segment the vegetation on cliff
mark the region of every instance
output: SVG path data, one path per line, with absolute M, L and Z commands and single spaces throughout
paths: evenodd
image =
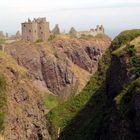
M 110 48 L 114 50 L 122 46 L 123 45 L 127 44 L 128 43 L 137 37 L 140 36 L 140 29 L 133 29 L 135 30 L 130 30 L 124 31 L 117 36 L 112 42 L 112 47 Z
M 6 39 L 5 41 L 5 39 L 0 39 L 0 44 L 5 44 Z
M 109 66 L 110 62 L 109 49 L 107 52 L 100 61 L 100 63 L 99 67 L 100 71 L 99 71 L 94 75 L 93 76 L 87 85 L 81 93 L 75 97 L 73 97 L 66 102 L 61 104 L 50 112 L 47 116 L 47 124 L 53 139 L 56 139 L 58 131 L 59 131 L 60 128 L 61 133 L 66 127 L 72 119 L 72 118 L 76 117 L 76 116 L 86 105 L 92 96 L 96 96 L 94 97 L 97 98 L 97 103 L 99 99 L 101 103 L 103 101 L 101 100 L 106 100 L 104 96 L 103 97 L 99 95 L 99 89 L 104 85 L 106 72 Z M 96 100 L 93 104 L 95 105 L 96 104 Z M 99 122 L 97 120 L 97 123 L 101 123 Z
M 4 128 L 4 119 L 5 113 L 6 99 L 5 90 L 6 92 L 6 81 L 3 75 L 1 73 L 0 76 L 0 133 Z
M 44 97 L 44 101 L 46 108 L 50 110 L 57 106 L 60 102 L 61 101 L 58 96 L 51 95 L 47 95 Z
M 103 57 L 101 60 L 99 68 L 97 72 L 91 79 L 83 91 L 77 96 L 72 98 L 66 102 L 61 104 L 50 112 L 47 116 L 47 122 L 49 127 L 50 133 L 53 139 L 57 139 L 59 130 L 60 130 L 59 140 L 64 140 L 90 140 L 94 139 L 99 140 L 120 140 L 124 139 L 131 140 L 135 140 L 140 139 L 139 131 L 140 129 L 140 123 L 139 114 L 140 107 L 139 103 L 140 97 L 140 84 L 139 80 L 140 74 L 139 75 L 140 67 L 140 57 L 137 53 L 135 44 L 132 45 L 130 42 L 140 35 L 140 30 L 131 30 L 129 31 L 125 31 L 123 32 L 113 40 L 111 47 Z

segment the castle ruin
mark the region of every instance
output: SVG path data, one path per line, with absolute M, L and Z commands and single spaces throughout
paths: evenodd
M 34 42 L 39 40 L 43 41 L 47 41 L 50 35 L 49 22 L 46 21 L 46 18 L 36 18 L 38 19 L 34 19 L 32 22 L 29 18 L 28 21 L 29 22 L 25 22 L 21 24 L 22 26 L 22 39 L 28 41 Z
M 22 38 L 23 40 L 28 41 L 35 42 L 39 40 L 40 41 L 47 41 L 49 39 L 50 35 L 57 34 L 55 35 L 60 34 L 60 30 L 58 24 L 56 24 L 55 28 L 51 31 L 50 32 L 49 26 L 49 22 L 46 21 L 46 18 L 34 18 L 34 19 L 32 22 L 29 18 L 28 21 L 21 24 L 22 26 Z M 71 28 L 69 32 L 69 34 L 78 38 L 81 38 L 83 36 L 92 36 L 94 37 L 101 34 L 101 35 L 105 34 L 103 25 L 97 25 L 95 29 L 91 29 L 88 31 L 76 31 L 74 27 Z M 19 36 L 18 33 L 17 35 Z
M 72 28 L 71 28 L 69 32 L 70 35 L 74 35 L 78 38 L 82 37 L 84 35 L 88 36 L 89 35 L 94 36 L 92 37 L 99 35 L 100 34 L 104 34 L 104 29 L 103 25 L 99 26 L 98 24 L 97 27 L 94 29 L 90 29 L 90 31 L 76 31 L 73 26 Z
M 56 24 L 56 25 L 52 31 L 51 32 L 51 33 L 56 35 L 59 34 L 60 34 L 60 29 L 58 24 Z

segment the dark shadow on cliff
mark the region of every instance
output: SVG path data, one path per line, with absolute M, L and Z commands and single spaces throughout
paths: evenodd
M 93 95 L 85 106 L 71 121 L 60 135 L 59 140 L 138 140 L 135 136 L 136 133 L 134 129 L 136 127 L 132 124 L 134 120 L 129 119 L 121 113 L 121 112 L 117 107 L 114 101 L 114 99 L 122 90 L 125 84 L 128 84 L 129 80 L 126 76 L 126 71 L 125 66 L 120 64 L 119 60 L 113 59 L 112 58 L 111 64 L 108 70 L 107 69 L 106 79 L 104 83 L 100 87 Z M 132 116 L 135 116 L 135 112 L 131 112 Z
M 113 111 L 112 103 L 107 101 L 106 90 L 103 86 L 99 88 L 86 105 L 69 124 L 65 129 L 60 135 L 59 140 L 93 140 L 91 139 L 100 140 L 109 140 L 108 127 L 110 126 L 108 126 L 111 112 Z

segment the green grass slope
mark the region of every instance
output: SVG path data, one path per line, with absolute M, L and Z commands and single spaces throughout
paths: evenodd
M 140 58 L 135 54 L 137 54 L 134 46 L 130 45 L 130 42 L 137 37 L 140 36 L 140 30 L 131 30 L 129 31 L 124 31 L 113 40 L 110 50 L 108 50 L 101 60 L 99 64 L 99 68 L 95 75 L 91 79 L 83 91 L 77 96 L 72 98 L 66 102 L 59 105 L 51 111 L 49 113 L 46 117 L 48 127 L 50 134 L 54 140 L 58 139 L 63 140 L 123 140 L 136 140 L 140 138 L 139 131 L 140 126 L 139 113 L 139 105 L 140 85 L 139 78 Z M 126 69 L 129 73 L 128 82 L 124 81 L 121 76 L 125 73 Z M 111 93 L 114 92 L 113 97 L 112 95 L 110 99 L 109 93 Z M 135 118 L 138 124 L 136 125 Z M 117 84 L 118 88 L 115 87 Z M 126 45 L 126 47 L 122 46 Z M 124 67 L 124 69 L 120 68 Z M 118 68 L 115 70 L 113 69 Z
M 100 71 L 97 72 L 91 79 L 87 85 L 81 93 L 77 96 L 72 98 L 66 102 L 61 104 L 57 107 L 52 110 L 46 117 L 48 121 L 47 122 L 48 128 L 53 139 L 56 139 L 59 131 L 60 129 L 60 132 L 63 132 L 66 127 L 73 118 L 84 108 L 89 101 L 92 96 L 98 94 L 98 91 L 100 87 L 104 84 L 105 80 L 105 75 L 108 68 L 108 64 L 110 63 L 109 50 L 108 51 L 104 56 L 100 62 Z

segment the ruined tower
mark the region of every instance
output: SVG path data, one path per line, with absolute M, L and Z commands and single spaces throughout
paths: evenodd
M 28 41 L 34 42 L 38 40 L 45 41 L 47 41 L 50 35 L 49 24 L 50 23 L 46 21 L 46 18 L 36 18 L 38 19 L 34 19 L 32 22 L 29 18 L 28 21 L 21 24 L 22 26 L 22 39 Z
M 72 26 L 69 32 L 70 35 L 76 35 L 77 32 L 75 28 L 73 27 Z
M 60 29 L 58 24 L 56 24 L 56 25 L 52 31 L 53 34 L 60 34 Z

